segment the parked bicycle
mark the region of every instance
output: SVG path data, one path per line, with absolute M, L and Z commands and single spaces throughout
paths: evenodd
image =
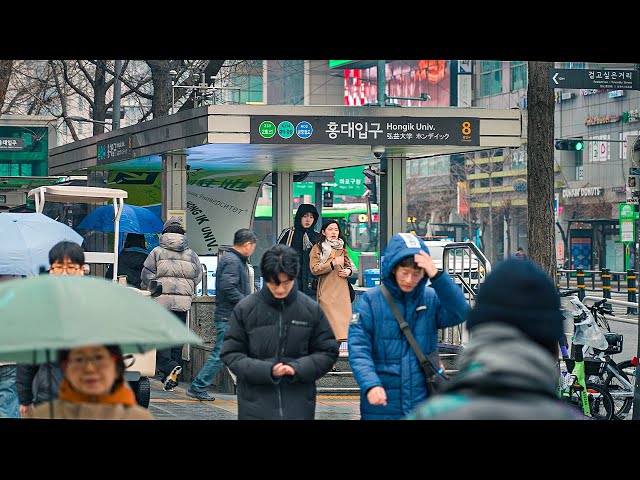
M 598 328 L 589 311 L 576 297 L 571 297 L 571 303 L 579 309 L 573 315 L 574 326 L 572 343 L 575 358 L 568 357 L 566 346 L 561 348 L 563 355 L 562 361 L 567 365 L 566 380 L 561 374 L 559 394 L 562 399 L 582 410 L 585 415 L 600 420 L 612 420 L 614 415 L 614 404 L 612 396 L 604 386 L 586 380 L 592 375 L 600 376 L 607 362 L 583 357 L 583 346 L 603 347 L 604 337 Z
M 592 382 L 601 384 L 608 390 L 614 400 L 614 418 L 622 420 L 627 417 L 633 404 L 637 359 L 632 359 L 619 362 L 614 361 L 613 355 L 621 353 L 623 349 L 623 334 L 610 331 L 610 325 L 605 316 L 608 311 L 606 307 L 607 298 L 604 298 L 587 307 L 598 326 L 606 330 L 605 337 L 607 341 L 607 349 L 589 348 L 583 353 L 606 364 L 600 375 L 594 375 L 588 378 Z

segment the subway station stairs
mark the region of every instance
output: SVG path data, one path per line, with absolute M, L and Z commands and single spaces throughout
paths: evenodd
M 337 371 L 330 371 L 322 377 L 316 383 L 318 395 L 345 396 L 356 396 L 360 394 L 360 390 L 350 367 L 348 353 L 345 349 L 346 345 L 342 345 L 340 355 L 336 364 Z M 460 351 L 460 347 L 455 345 L 443 344 L 438 344 L 441 358 L 445 367 L 446 372 L 451 376 L 456 375 L 455 360 L 457 355 Z

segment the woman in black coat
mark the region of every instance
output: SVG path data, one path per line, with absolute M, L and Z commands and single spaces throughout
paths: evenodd
M 315 418 L 316 396 L 316 381 L 327 373 L 338 358 L 338 347 L 334 334 L 322 309 L 314 300 L 298 292 L 294 285 L 299 267 L 298 255 L 292 248 L 282 245 L 276 245 L 265 252 L 261 260 L 261 270 L 265 284 L 261 290 L 241 300 L 234 309 L 222 344 L 221 359 L 237 378 L 238 419 L 285 420 L 311 420 Z
M 279 236 L 276 243 L 286 245 L 292 247 L 298 254 L 300 262 L 300 269 L 297 278 L 298 289 L 312 298 L 316 298 L 317 281 L 310 269 L 309 252 L 321 235 L 313 229 L 319 217 L 319 214 L 315 206 L 311 204 L 300 204 L 296 211 L 293 227 L 284 229 Z

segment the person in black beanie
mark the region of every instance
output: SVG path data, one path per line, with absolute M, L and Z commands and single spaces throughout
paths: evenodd
M 467 316 L 466 325 L 471 339 L 457 359 L 458 372 L 450 382 L 443 394 L 424 402 L 404 419 L 437 419 L 508 420 L 555 420 L 588 419 L 578 409 L 561 401 L 557 395 L 559 372 L 557 364 L 559 356 L 559 342 L 564 334 L 564 316 L 560 309 L 560 297 L 552 280 L 539 266 L 527 259 L 512 258 L 499 264 L 479 287 L 476 303 Z
M 278 237 L 276 244 L 283 244 L 294 248 L 298 254 L 300 261 L 300 268 L 296 282 L 298 289 L 312 298 L 316 300 L 317 290 L 317 281 L 310 269 L 310 261 L 309 254 L 312 247 L 316 243 L 320 236 L 318 232 L 314 230 L 314 226 L 319 218 L 319 214 L 315 206 L 311 204 L 302 204 L 297 208 L 294 220 L 294 226 L 290 228 L 285 228 Z

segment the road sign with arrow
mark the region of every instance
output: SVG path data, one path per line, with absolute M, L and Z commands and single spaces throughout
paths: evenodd
M 552 88 L 583 89 L 615 89 L 638 90 L 640 89 L 639 75 L 637 70 L 612 69 L 562 69 L 550 68 L 550 84 Z

